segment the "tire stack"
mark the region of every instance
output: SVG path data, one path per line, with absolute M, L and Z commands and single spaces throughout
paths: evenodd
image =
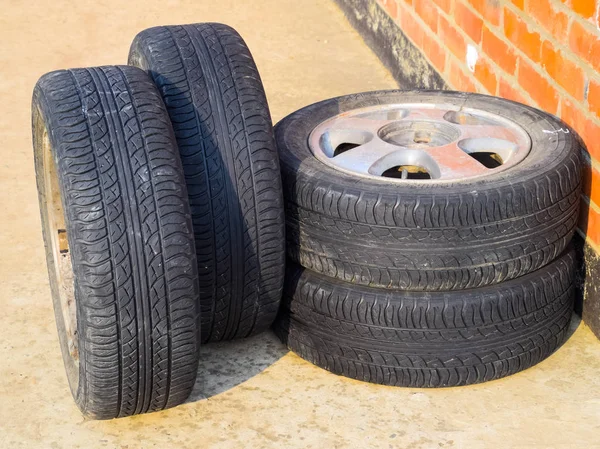
M 250 52 L 238 33 L 226 25 L 206 23 L 150 28 L 138 34 L 131 45 L 128 65 L 61 70 L 43 75 L 34 89 L 32 108 L 33 145 L 47 264 L 60 344 L 71 391 L 82 413 L 92 418 L 107 419 L 166 409 L 186 401 L 196 380 L 201 344 L 251 336 L 271 328 L 300 356 L 327 370 L 360 380 L 398 386 L 429 387 L 464 385 L 499 378 L 529 367 L 548 356 L 564 341 L 573 307 L 574 254 L 569 244 L 577 223 L 580 189 L 580 144 L 572 131 L 556 118 L 535 109 L 497 98 L 455 92 L 403 91 L 370 92 L 323 101 L 289 115 L 273 129 L 262 83 Z
M 307 107 L 285 118 L 275 128 L 281 160 L 286 206 L 288 270 L 282 307 L 275 331 L 301 357 L 332 372 L 368 382 L 409 387 L 440 387 L 472 384 L 506 376 L 532 366 L 550 355 L 565 340 L 573 308 L 574 254 L 569 245 L 577 224 L 580 192 L 580 144 L 573 132 L 555 117 L 535 109 L 498 98 L 455 92 L 386 91 L 359 94 L 327 100 Z

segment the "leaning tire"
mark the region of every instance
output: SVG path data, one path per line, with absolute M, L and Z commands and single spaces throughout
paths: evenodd
M 519 277 L 543 267 L 560 254 L 571 239 L 577 224 L 580 193 L 580 144 L 575 134 L 557 118 L 538 110 L 503 99 L 474 94 L 436 91 L 383 91 L 345 96 L 314 104 L 292 114 L 276 125 L 276 140 L 280 152 L 286 209 L 288 254 L 294 261 L 311 270 L 348 282 L 382 288 L 427 291 L 456 290 L 486 286 Z M 446 145 L 465 146 L 464 150 L 456 152 L 458 173 L 467 173 L 469 167 L 486 169 L 483 175 L 445 178 L 444 172 L 423 155 L 436 138 Z M 409 167 L 417 164 L 410 159 L 414 156 L 420 164 L 427 167 L 429 180 L 384 178 L 388 166 Z M 508 154 L 505 165 L 489 170 L 472 158 L 487 151 Z M 515 142 L 484 136 L 497 134 L 505 127 L 514 135 Z M 356 150 L 376 159 L 348 162 Z M 464 132 L 476 135 L 478 128 L 483 137 L 467 146 Z M 367 153 L 366 149 L 373 141 L 388 153 Z M 445 111 L 437 121 L 430 119 L 440 110 Z M 420 107 L 425 118 L 421 121 L 415 113 Z M 427 112 L 428 105 L 438 105 L 434 112 Z M 408 151 L 395 151 L 407 144 Z M 402 141 L 409 134 L 410 142 Z M 507 142 L 513 146 L 501 148 Z M 417 170 L 415 177 L 424 175 Z
M 289 272 L 281 313 L 275 325 L 276 332 L 290 349 L 309 362 L 337 374 L 368 382 L 405 387 L 443 387 L 473 384 L 508 376 L 532 366 L 549 356 L 565 339 L 573 309 L 574 287 L 574 251 L 568 250 L 554 262 L 526 276 L 497 285 L 457 292 L 394 292 L 340 282 L 293 265 L 288 267 Z
M 106 419 L 165 409 L 181 403 L 188 397 L 195 382 L 198 360 L 199 329 L 197 272 L 192 227 L 183 172 L 167 112 L 151 79 L 141 70 L 131 67 L 107 67 L 55 71 L 43 76 L 34 89 L 32 106 L 34 155 L 48 270 L 60 343 L 70 387 L 76 402 L 84 414 L 97 419 Z
M 283 202 L 279 165 L 268 106 L 259 74 L 247 46 L 236 31 L 225 25 L 206 23 L 200 24 L 150 28 L 138 34 L 131 46 L 129 63 L 145 70 L 152 76 L 161 93 L 172 121 L 185 172 L 195 232 L 199 273 L 203 341 L 216 341 L 248 336 L 266 329 L 272 324 L 278 309 L 283 283 L 285 254 Z

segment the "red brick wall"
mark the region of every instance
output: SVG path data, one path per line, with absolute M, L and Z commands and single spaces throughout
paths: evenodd
M 412 42 L 419 48 L 432 65 L 453 89 L 497 95 L 537 107 L 560 117 L 578 131 L 588 148 L 584 173 L 584 195 L 580 231 L 587 236 L 587 241 L 596 251 L 600 251 L 600 21 L 599 14 L 600 0 L 377 0 Z M 467 64 L 467 51 L 478 57 L 474 66 Z

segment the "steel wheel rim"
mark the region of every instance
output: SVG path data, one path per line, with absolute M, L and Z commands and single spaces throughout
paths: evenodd
M 394 183 L 408 183 L 454 182 L 484 177 L 511 169 L 526 158 L 531 149 L 531 140 L 527 132 L 513 121 L 480 109 L 466 108 L 448 104 L 407 103 L 371 106 L 348 111 L 323 121 L 312 130 L 308 141 L 310 150 L 317 159 L 335 169 L 354 176 Z
M 42 144 L 45 192 L 45 203 L 48 220 L 48 229 L 49 243 L 54 263 L 54 268 L 61 311 L 65 327 L 69 355 L 77 367 L 79 363 L 78 336 L 77 327 L 76 301 L 74 287 L 74 277 L 70 252 L 67 236 L 66 222 L 56 163 L 53 154 L 47 130 L 43 129 Z

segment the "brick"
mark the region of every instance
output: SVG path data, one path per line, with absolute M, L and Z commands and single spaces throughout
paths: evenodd
M 499 0 L 468 0 L 471 5 L 482 15 L 485 20 L 496 26 L 499 26 L 501 21 L 502 11 Z
M 461 66 L 455 62 L 451 60 L 450 67 L 448 78 L 450 83 L 453 88 L 460 91 L 473 92 L 477 92 L 477 89 L 470 75 L 466 74 Z
M 427 33 L 423 33 L 422 40 L 422 50 L 427 58 L 428 58 L 439 73 L 443 73 L 445 68 L 446 50 L 432 37 Z
M 556 50 L 552 44 L 548 41 L 544 41 L 542 48 L 542 66 L 551 77 L 563 88 L 579 101 L 583 101 L 584 97 L 585 83 L 585 78 L 583 70 L 577 65 L 565 57 L 561 51 Z
M 472 39 L 477 43 L 481 42 L 483 24 L 483 20 L 469 9 L 462 1 L 458 1 L 455 6 L 454 18 L 458 26 Z
M 438 16 L 438 10 L 432 2 L 428 1 L 420 0 L 414 3 L 414 7 L 416 12 L 431 29 L 432 31 L 437 32 Z
M 528 104 L 535 107 L 535 104 L 531 104 L 522 94 L 519 90 L 514 81 L 509 81 L 504 78 L 500 78 L 498 86 L 498 96 L 514 101 L 525 104 Z
M 474 76 L 481 82 L 486 89 L 489 94 L 494 95 L 496 94 L 497 86 L 497 78 L 495 70 L 486 58 L 480 57 L 477 62 L 475 66 Z
M 551 34 L 556 39 L 560 42 L 566 43 L 568 39 L 567 33 L 569 17 L 564 13 L 555 9 L 553 0 L 536 0 L 528 2 L 526 11 L 532 18 Z
M 582 178 L 583 194 L 590 198 L 595 204 L 600 205 L 600 171 L 599 171 L 591 165 L 584 162 L 582 170 Z
M 573 128 L 580 136 L 586 145 L 588 153 L 595 159 L 600 159 L 600 125 L 590 117 L 586 115 L 582 107 L 573 103 L 566 99 L 562 99 L 561 104 L 561 118 Z
M 399 20 L 401 29 L 404 34 L 415 44 L 417 48 L 421 49 L 423 44 L 424 29 L 419 22 L 416 21 L 412 15 L 405 10 L 400 15 Z
M 596 31 L 592 31 L 587 29 L 577 21 L 573 21 L 569 35 L 569 45 L 573 52 L 589 63 L 596 71 L 600 71 L 600 33 Z
M 445 13 L 450 14 L 452 8 L 452 4 L 453 0 L 433 0 L 433 1 L 439 8 L 445 12 Z
M 451 52 L 457 56 L 461 61 L 465 59 L 466 53 L 466 44 L 465 40 L 455 27 L 447 21 L 444 17 L 440 16 L 439 19 L 439 36 Z
M 518 8 L 522 10 L 524 9 L 524 0 L 511 0 L 511 3 L 515 5 Z
M 483 52 L 487 55 L 499 66 L 505 71 L 510 74 L 515 74 L 516 70 L 516 65 L 517 59 L 511 47 L 510 47 L 493 33 L 487 26 L 483 28 L 482 48 Z
M 520 17 L 505 7 L 504 16 L 504 30 L 505 36 L 535 62 L 540 62 L 541 50 L 541 41 L 539 33 L 534 31 L 530 31 L 528 26 Z
M 596 2 L 593 0 L 570 0 L 569 5 L 571 9 L 581 16 L 586 19 L 593 17 L 595 13 L 596 7 Z
M 392 18 L 397 19 L 398 17 L 398 4 L 397 6 L 396 0 L 380 0 L 380 2 L 386 11 Z
M 588 98 L 588 106 L 589 110 L 597 116 L 600 117 L 600 82 L 591 78 L 589 85 Z
M 522 88 L 531 96 L 533 100 L 537 102 L 540 107 L 551 114 L 555 114 L 558 106 L 558 93 L 546 78 L 538 73 L 528 62 L 523 59 L 519 59 L 518 81 Z

